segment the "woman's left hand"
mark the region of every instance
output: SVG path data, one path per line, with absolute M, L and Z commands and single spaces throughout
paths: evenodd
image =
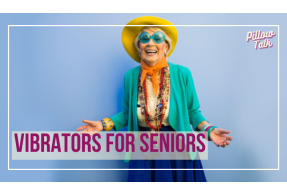
M 210 138 L 217 147 L 221 147 L 220 146 L 224 148 L 225 146 L 230 144 L 229 140 L 230 141 L 232 141 L 233 138 L 231 136 L 225 135 L 228 134 L 232 131 L 228 131 L 220 128 L 216 128 L 214 129 L 210 132 Z

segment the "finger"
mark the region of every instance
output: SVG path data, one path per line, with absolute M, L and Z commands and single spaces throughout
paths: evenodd
M 220 147 L 222 142 L 221 142 L 217 140 L 217 141 L 214 142 L 214 144 L 218 147 Z
M 75 130 L 77 131 L 87 128 L 87 125 L 82 125 L 84 126 L 81 126 Z
M 225 140 L 229 140 L 232 141 L 233 139 L 234 138 L 225 134 L 221 135 L 227 139 Z
M 231 143 L 228 141 L 226 141 L 226 145 L 229 145 Z
M 83 120 L 81 121 L 88 124 L 92 121 L 89 120 Z
M 232 131 L 228 131 L 220 128 L 220 132 L 226 134 L 232 133 L 230 132 Z
M 233 139 L 234 138 L 230 136 L 226 136 L 226 140 L 228 140 L 232 141 Z
M 84 123 L 88 123 L 89 121 L 90 120 L 86 120 L 82 119 L 82 120 Z
M 222 147 L 225 148 L 226 144 L 227 143 L 223 143 Z

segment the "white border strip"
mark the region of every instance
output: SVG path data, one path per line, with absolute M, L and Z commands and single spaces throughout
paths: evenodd
M 279 41 L 280 43 L 279 38 L 279 30 L 280 32 L 279 28 L 279 24 L 278 26 L 278 171 L 279 169 L 279 161 L 280 163 L 279 156 L 280 155 L 279 152 L 280 154 L 279 149 L 279 134 L 280 130 L 279 132 L 280 121 L 279 123 L 280 119 L 279 112 L 280 108 L 279 103 L 280 105 L 279 101 L 280 99 L 279 96 L 280 98 L 279 92 L 280 94 L 280 87 L 279 83 L 280 85 L 279 79 L 280 81 L 279 77 L 280 75 L 279 71 L 280 73 L 279 68 L 279 59 L 280 61 L 279 54 Z
M 81 26 L 87 27 L 92 26 L 103 27 L 110 26 L 114 27 L 133 26 L 155 26 L 153 25 L 8 25 L 9 28 L 9 26 L 28 27 L 33 27 L 46 26 L 50 27 L 52 26 L 56 27 L 63 26 L 71 27 L 78 26 L 76 27 Z M 269 26 L 278 27 L 279 30 L 279 25 L 156 25 L 159 26 L 173 26 L 182 27 L 197 26 L 201 27 L 206 26 L 210 27 L 211 26 L 217 26 L 215 27 L 222 26 L 227 26 L 225 27 L 234 26 Z
M 233 26 L 231 27 L 242 26 L 274 26 L 278 27 L 278 168 L 276 169 L 10 169 L 9 166 L 9 138 L 10 140 L 9 133 L 9 27 L 34 27 L 45 26 L 52 27 L 50 26 L 57 27 L 63 26 L 66 27 L 80 27 L 85 26 L 83 27 L 98 26 L 105 26 L 103 27 L 110 26 L 114 27 L 117 26 L 121 27 L 124 26 L 155 26 L 153 25 L 8 25 L 8 170 L 279 170 L 279 154 L 280 156 L 279 147 L 279 124 L 279 114 L 280 116 L 279 109 L 279 104 L 280 106 L 279 99 L 279 93 L 280 89 L 279 84 L 279 44 L 279 25 L 156 25 L 159 26 L 170 26 L 187 27 L 191 26 L 206 27 L 214 26 L 219 27 L 228 27 Z
M 280 170 L 278 169 L 7 169 L 10 170 L 84 170 L 82 171 L 87 170 Z
M 9 24 L 8 27 L 8 171 L 9 169 L 9 144 L 10 146 L 9 139 L 10 139 L 9 136 Z

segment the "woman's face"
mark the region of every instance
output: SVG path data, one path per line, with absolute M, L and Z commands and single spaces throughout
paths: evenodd
M 139 41 L 139 45 L 141 57 L 145 62 L 147 64 L 151 67 L 155 65 L 159 62 L 161 61 L 168 49 L 168 45 L 164 40 L 162 43 L 158 44 L 154 43 L 152 39 L 151 38 L 149 42 L 144 44 L 140 42 Z M 155 31 L 148 30 L 144 30 L 147 32 L 152 36 Z

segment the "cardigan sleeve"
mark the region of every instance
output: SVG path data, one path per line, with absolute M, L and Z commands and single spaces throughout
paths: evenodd
M 128 125 L 129 107 L 129 77 L 127 72 L 125 75 L 124 82 L 124 86 L 123 97 L 122 104 L 123 110 L 119 113 L 111 117 L 111 119 L 113 122 L 115 126 L 114 126 L 116 131 L 117 131 Z
M 203 121 L 207 121 L 203 116 L 201 113 L 200 109 L 199 111 L 200 105 L 197 96 L 193 80 L 190 70 L 187 68 L 188 72 L 187 70 L 186 88 L 187 86 L 186 93 L 188 109 L 190 124 L 192 125 L 193 129 L 198 131 L 201 130 L 196 127 Z

